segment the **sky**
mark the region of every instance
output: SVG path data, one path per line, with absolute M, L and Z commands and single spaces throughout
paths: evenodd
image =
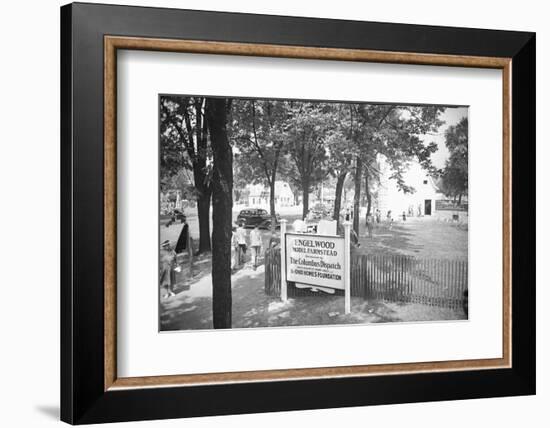
M 432 161 L 435 167 L 439 168 L 443 168 L 448 157 L 449 153 L 445 145 L 445 132 L 448 128 L 450 126 L 456 125 L 463 117 L 467 117 L 468 113 L 468 107 L 450 107 L 443 112 L 440 117 L 445 123 L 438 129 L 437 133 L 426 135 L 420 138 L 427 143 L 434 142 L 438 144 L 438 151 L 431 155 Z

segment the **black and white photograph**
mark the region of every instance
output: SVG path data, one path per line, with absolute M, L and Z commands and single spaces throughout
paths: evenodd
M 159 330 L 164 331 L 228 328 L 251 328 L 461 320 L 468 320 L 468 106 L 423 105 L 284 99 L 265 99 L 169 94 L 159 96 Z

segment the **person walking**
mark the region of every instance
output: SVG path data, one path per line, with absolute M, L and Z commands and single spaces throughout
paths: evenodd
M 386 218 L 388 225 L 388 230 L 391 230 L 393 225 L 393 219 L 391 210 L 388 210 Z
M 169 240 L 165 240 L 161 245 L 160 252 L 160 264 L 161 268 L 160 277 L 160 287 L 165 289 L 166 291 L 163 297 L 168 298 L 175 295 L 174 290 L 176 279 L 175 265 L 176 265 L 176 252 L 171 248 Z
M 258 258 L 260 257 L 260 253 L 262 244 L 262 239 L 261 234 L 259 230 L 258 225 L 255 225 L 254 229 L 250 233 L 250 237 L 251 256 L 253 265 L 253 269 L 256 270 L 258 265 Z

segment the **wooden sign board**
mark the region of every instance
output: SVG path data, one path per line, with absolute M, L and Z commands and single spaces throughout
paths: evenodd
M 345 248 L 344 237 L 310 234 L 300 234 L 288 233 L 285 235 L 286 259 L 286 280 L 294 282 L 336 289 L 345 290 Z

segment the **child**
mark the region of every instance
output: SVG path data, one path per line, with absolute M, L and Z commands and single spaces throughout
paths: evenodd
M 161 288 L 165 288 L 166 292 L 163 297 L 168 298 L 175 295 L 174 290 L 173 292 L 176 279 L 175 277 L 176 275 L 174 270 L 176 262 L 176 255 L 175 251 L 171 248 L 169 240 L 165 240 L 161 245 L 160 254 L 160 262 L 161 266 L 160 283 Z

